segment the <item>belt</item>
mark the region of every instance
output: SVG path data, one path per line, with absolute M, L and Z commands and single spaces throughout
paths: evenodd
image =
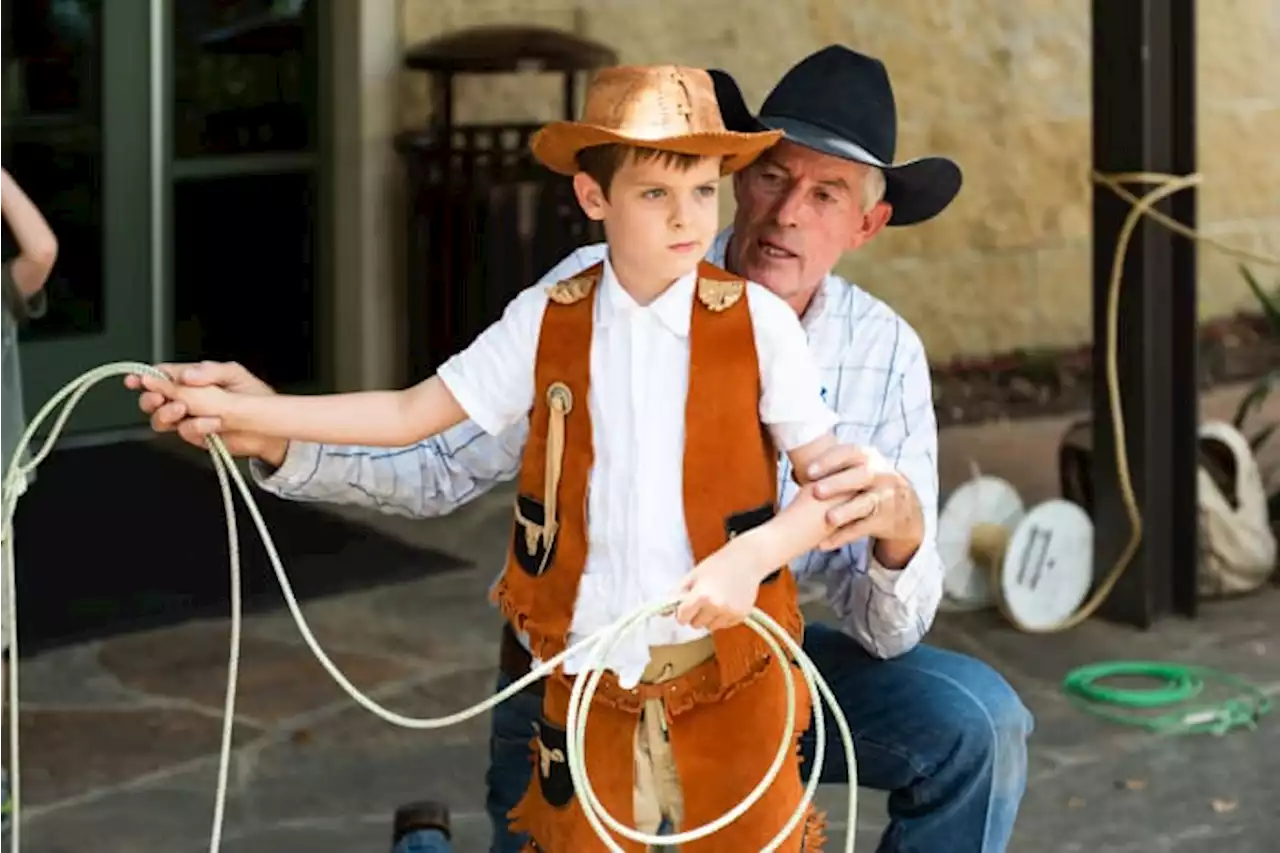
M 640 682 L 648 684 L 658 684 L 677 679 L 687 674 L 714 656 L 714 640 L 708 635 L 692 641 L 671 645 L 656 645 L 650 647 L 650 661 L 641 675 Z
M 681 677 L 714 656 L 714 640 L 710 635 L 696 640 L 680 644 L 653 646 L 650 651 L 651 658 L 640 680 L 646 683 L 660 683 Z M 499 666 L 502 673 L 513 681 L 524 677 L 532 669 L 532 655 L 523 645 L 509 623 L 503 623 L 499 654 Z M 528 686 L 525 690 L 536 695 L 543 695 L 543 681 L 539 680 Z

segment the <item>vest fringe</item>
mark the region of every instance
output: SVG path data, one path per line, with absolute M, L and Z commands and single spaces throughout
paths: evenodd
M 803 825 L 804 829 L 801 846 L 801 853 L 820 853 L 826 845 L 827 839 L 826 831 L 828 822 L 826 813 L 818 810 L 811 804 L 808 809 L 808 815 Z

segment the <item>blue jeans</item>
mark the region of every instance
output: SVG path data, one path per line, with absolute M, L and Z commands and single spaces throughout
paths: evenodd
M 877 853 L 1003 853 L 1006 849 L 1026 783 L 1026 741 L 1032 730 L 1032 717 L 1008 683 L 989 666 L 973 658 L 923 645 L 893 660 L 874 659 L 846 634 L 822 624 L 809 624 L 802 646 L 831 688 L 854 734 L 860 786 L 889 792 L 889 823 Z M 526 692 L 493 709 L 487 806 L 495 830 L 490 853 L 518 853 L 523 839 L 508 832 L 507 812 L 517 804 L 531 779 L 530 740 L 542 705 L 539 698 Z M 826 719 L 828 738 L 821 782 L 847 783 L 848 773 L 838 732 L 829 714 Z M 812 726 L 802 740 L 803 771 L 812 766 L 814 741 Z M 500 676 L 498 690 L 511 682 Z
M 452 853 L 452 847 L 450 841 L 438 830 L 419 830 L 406 834 L 393 848 L 392 853 Z

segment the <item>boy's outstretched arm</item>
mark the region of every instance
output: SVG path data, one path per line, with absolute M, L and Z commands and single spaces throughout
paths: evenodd
M 490 435 L 497 435 L 527 416 L 534 403 L 534 369 L 543 314 L 547 303 L 547 288 L 539 286 L 523 290 L 506 308 L 501 318 L 483 331 L 466 349 L 442 363 L 433 377 L 405 390 L 306 396 L 233 393 L 219 386 L 193 386 L 148 376 L 141 377 L 144 388 L 185 404 L 187 417 L 220 418 L 220 430 L 325 444 L 400 447 L 413 444 L 469 419 Z
M 395 391 L 375 391 L 325 395 L 254 395 L 233 393 L 219 387 L 193 387 L 144 376 L 144 387 L 186 404 L 190 416 L 219 417 L 224 431 L 237 431 L 293 440 L 335 444 L 360 444 L 374 446 L 402 446 L 416 442 L 441 432 L 468 418 L 467 414 L 442 380 L 435 376 L 407 389 Z

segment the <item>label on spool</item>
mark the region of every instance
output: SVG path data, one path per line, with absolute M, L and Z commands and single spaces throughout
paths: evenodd
M 1000 595 L 1009 613 L 1030 629 L 1048 629 L 1060 624 L 1076 612 L 1087 597 L 1093 581 L 1093 525 L 1085 511 L 1074 503 L 1064 500 L 1052 500 L 1034 507 L 1016 528 L 1004 554 Z

